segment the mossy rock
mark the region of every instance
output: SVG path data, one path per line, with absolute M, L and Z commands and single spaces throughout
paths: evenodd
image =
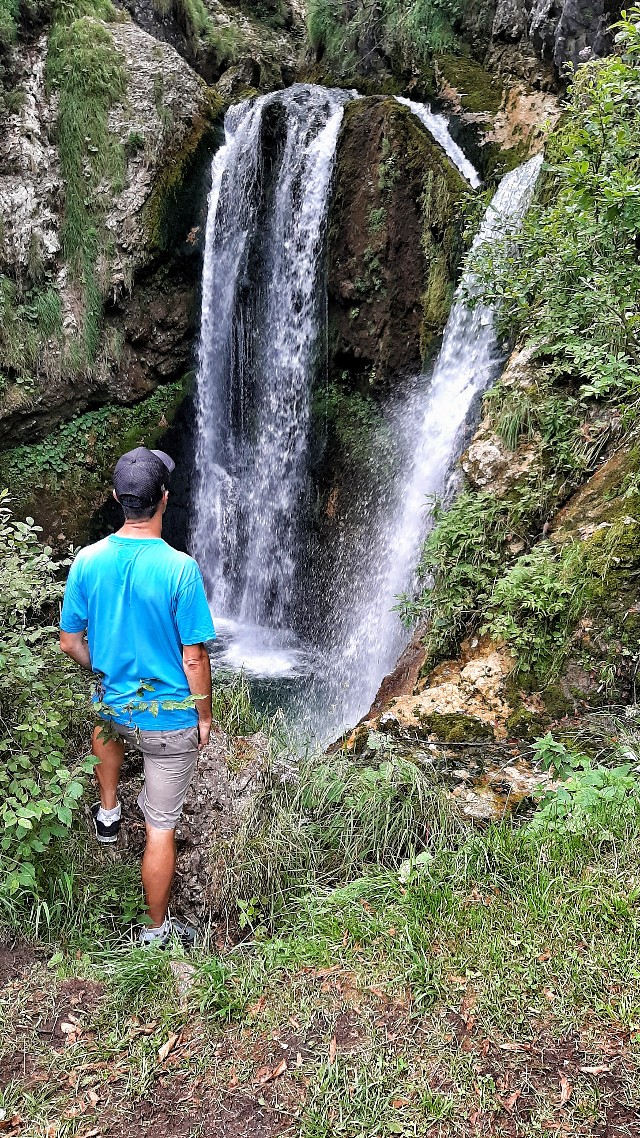
M 426 734 L 434 736 L 444 742 L 453 743 L 494 741 L 494 731 L 491 725 L 473 716 L 462 713 L 442 713 L 434 712 L 423 714 L 418 710 L 417 714 L 420 722 L 421 731 Z
M 387 97 L 357 99 L 346 106 L 336 159 L 335 186 L 329 217 L 328 264 L 330 377 L 341 383 L 346 372 L 349 385 L 372 394 L 389 389 L 398 378 L 417 374 L 446 321 L 462 253 L 461 215 L 463 201 L 472 191 L 440 147 L 408 108 Z
M 201 189 L 212 154 L 222 139 L 223 120 L 225 105 L 221 97 L 213 88 L 209 88 L 200 113 L 195 116 L 190 130 L 175 149 L 171 151 L 155 182 L 154 188 L 144 208 L 143 219 L 149 247 L 154 252 L 164 252 L 184 238 L 194 221 L 202 197 Z
M 567 715 L 572 713 L 574 709 L 574 702 L 568 697 L 561 684 L 557 683 L 550 685 L 541 692 L 541 696 L 544 707 L 547 714 L 551 720 L 555 720 L 560 719 Z
M 478 63 L 466 55 L 447 55 L 439 55 L 435 61 L 436 70 L 448 86 L 456 91 L 463 110 L 477 114 L 493 115 L 499 110 L 503 96 L 503 88 L 499 79 L 489 73 Z
M 192 386 L 192 375 L 187 375 L 181 381 L 163 386 L 134 406 L 109 405 L 80 416 L 63 424 L 40 442 L 13 448 L 0 454 L 0 484 L 9 490 L 15 513 L 33 516 L 48 537 L 79 543 L 87 541 L 92 515 L 110 493 L 113 468 L 120 454 L 141 445 L 152 447 L 158 443 L 174 419 L 182 403 Z
M 524 740 L 534 740 L 544 733 L 546 725 L 544 719 L 539 715 L 530 711 L 521 705 L 506 721 L 506 727 L 509 738 Z

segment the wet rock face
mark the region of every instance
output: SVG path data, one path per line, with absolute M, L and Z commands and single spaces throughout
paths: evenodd
M 215 139 L 213 120 L 217 110 L 204 83 L 171 46 L 160 44 L 131 22 L 105 25 L 127 73 L 126 95 L 109 112 L 108 128 L 113 139 L 123 147 L 125 170 L 122 187 L 111 188 L 106 180 L 95 190 L 104 211 L 105 244 L 110 251 L 99 267 L 104 316 L 101 342 L 91 367 L 79 370 L 70 363 L 72 346 L 82 337 L 84 317 L 81 289 L 64 260 L 60 237 L 64 206 L 64 187 L 56 145 L 56 96 L 45 87 L 46 35 L 25 53 L 18 82 L 26 90 L 24 108 L 8 117 L 0 142 L 0 213 L 3 217 L 0 272 L 21 290 L 36 278 L 59 295 L 62 312 L 62 335 L 48 344 L 27 384 L 13 384 L 11 366 L 0 360 L 0 369 L 7 379 L 0 397 L 0 430 L 3 448 L 37 439 L 64 420 L 103 403 L 136 401 L 160 384 L 181 377 L 190 365 L 193 339 L 197 326 L 197 293 L 200 271 L 199 214 L 206 209 L 206 176 Z
M 146 32 L 175 48 L 207 83 L 217 83 L 224 77 L 228 88 L 233 72 L 239 71 L 244 79 L 244 84 L 265 92 L 292 83 L 306 14 L 298 2 L 282 2 L 267 0 L 259 6 L 262 10 L 259 17 L 252 14 L 248 5 L 244 10 L 217 0 L 205 0 L 205 7 L 210 23 L 208 28 L 196 29 L 189 26 L 184 7 L 171 1 L 162 7 L 151 0 L 121 0 L 122 5 Z
M 595 0 L 585 3 L 580 0 L 498 0 L 492 7 L 493 19 L 489 29 L 487 6 L 477 3 L 470 6 L 465 19 L 465 30 L 468 37 L 480 32 L 480 42 L 484 41 L 486 53 L 485 62 L 490 69 L 497 66 L 502 73 L 519 77 L 540 86 L 552 86 L 564 80 L 568 65 L 575 67 L 589 58 L 609 54 L 614 44 L 609 28 L 620 16 L 622 5 L 616 0 Z
M 328 268 L 330 375 L 337 382 L 346 371 L 352 383 L 366 391 L 389 388 L 398 377 L 415 374 L 446 320 L 461 249 L 459 222 L 461 204 L 469 189 L 448 158 L 409 110 L 389 98 L 374 97 L 355 101 L 347 106 L 336 159 L 335 189 L 330 210 Z

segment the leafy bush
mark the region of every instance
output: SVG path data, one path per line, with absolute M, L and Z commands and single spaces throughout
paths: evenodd
M 505 505 L 487 493 L 462 492 L 447 511 L 437 499 L 432 505 L 431 517 L 434 525 L 424 544 L 418 569 L 419 580 L 424 583 L 421 592 L 414 598 L 400 597 L 399 610 L 402 618 L 407 624 L 417 621 L 428 621 L 425 639 L 429 660 L 433 663 L 453 649 L 461 635 L 473 625 L 480 599 L 490 592 L 497 577 L 503 570 L 506 546 L 509 535 L 509 516 Z
M 534 744 L 537 759 L 545 769 L 552 769 L 561 784 L 546 794 L 528 827 L 528 832 L 534 836 L 594 834 L 599 831 L 600 838 L 614 836 L 611 832 L 612 825 L 618 834 L 627 822 L 636 824 L 640 815 L 640 784 L 631 761 L 611 767 L 593 764 L 587 755 L 573 752 L 548 734 Z
M 580 545 L 569 545 L 557 554 L 549 543 L 545 542 L 538 545 L 531 553 L 520 558 L 494 585 L 483 630 L 495 638 L 504 639 L 516 658 L 519 671 L 532 672 L 542 681 L 557 674 L 564 660 L 571 632 L 590 601 L 593 581 Z
M 474 267 L 483 284 L 483 301 L 501 304 L 500 323 L 535 345 L 548 361 L 550 376 L 568 376 L 580 382 L 582 395 L 636 397 L 640 388 L 640 319 L 638 312 L 640 269 L 637 253 L 637 235 L 640 225 L 640 10 L 635 7 L 619 26 L 618 44 L 622 55 L 590 62 L 578 68 L 570 91 L 569 105 L 561 127 L 548 148 L 549 177 L 537 203 L 531 209 L 519 234 L 485 247 L 477 255 Z
M 338 384 L 333 383 L 317 393 L 314 399 L 314 414 L 328 426 L 338 447 L 341 460 L 357 475 L 365 472 L 367 479 L 391 476 L 395 459 L 393 437 L 378 405 L 372 397 L 357 391 L 348 391 Z
M 19 14 L 19 5 L 17 0 L 0 0 L 0 52 L 4 52 L 13 43 L 16 38 Z
M 166 423 L 170 422 L 185 394 L 188 377 L 180 381 L 162 386 L 135 406 L 108 406 L 86 413 L 58 426 L 54 432 L 41 441 L 16 447 L 0 454 L 0 483 L 9 487 L 14 502 L 30 502 L 38 489 L 56 493 L 63 489 L 67 498 L 78 488 L 79 507 L 100 499 L 110 483 L 112 470 L 118 455 L 139 445 L 154 446 Z
M 0 898 L 21 889 L 36 891 L 41 870 L 39 859 L 51 842 L 67 834 L 93 764 L 82 756 L 87 744 L 88 701 L 76 667 L 58 652 L 56 628 L 52 626 L 62 588 L 55 576 L 61 565 L 52 559 L 50 548 L 41 545 L 32 518 L 22 522 L 13 520 L 5 493 L 0 495 L 0 845 Z

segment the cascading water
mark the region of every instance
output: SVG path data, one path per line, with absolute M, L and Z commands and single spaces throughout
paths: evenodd
M 474 189 L 481 185 L 480 177 L 472 164 L 458 145 L 451 137 L 445 116 L 432 112 L 427 105 L 413 101 L 404 97 L 396 96 L 396 101 L 400 104 L 406 106 L 422 123 L 433 137 L 445 151 L 461 173 Z
M 425 494 L 440 492 L 459 446 L 459 436 L 472 402 L 496 374 L 501 360 L 489 311 L 480 305 L 470 311 L 460 299 L 454 304 L 435 371 L 420 382 L 387 422 L 398 452 L 404 457 L 353 548 L 337 541 L 329 573 L 317 595 L 312 647 L 300 642 L 300 613 L 316 568 L 307 562 L 306 519 L 311 511 L 310 458 L 311 390 L 324 362 L 326 319 L 324 233 L 334 155 L 344 106 L 353 93 L 300 85 L 231 108 L 225 121 L 225 143 L 214 159 L 206 239 L 198 394 L 197 491 L 192 545 L 205 574 L 222 643 L 221 662 L 267 676 L 308 675 L 289 703 L 295 721 L 322 742 L 332 738 L 366 712 L 383 676 L 392 668 L 408 636 L 392 610 L 397 594 L 409 588 L 428 520 L 423 507 Z M 487 241 L 525 210 L 540 165 L 535 159 L 503 180 L 475 242 Z M 477 175 L 447 132 L 445 120 L 406 100 L 469 181 L 477 185 Z M 473 292 L 473 281 L 467 278 L 464 291 Z
M 339 128 L 348 92 L 300 85 L 232 107 L 225 120 L 225 143 L 214 159 L 206 239 L 198 396 L 197 490 L 193 547 L 205 573 L 218 614 L 235 622 L 242 644 L 235 643 L 242 657 L 248 642 L 266 664 L 279 668 L 278 645 L 290 647 L 289 625 L 294 598 L 306 487 L 311 383 L 318 355 L 322 356 L 326 309 L 322 253 L 328 194 Z M 265 628 L 272 634 L 260 654 Z
M 427 497 L 442 494 L 464 439 L 464 427 L 473 404 L 498 375 L 504 360 L 494 329 L 493 310 L 478 302 L 471 308 L 467 302 L 479 291 L 471 270 L 465 272 L 446 326 L 441 350 L 430 378 L 424 377 L 390 421 L 394 434 L 409 441 L 406 459 L 367 538 L 367 546 L 353 559 L 348 591 L 352 602 L 336 617 L 329 659 L 336 658 L 334 689 L 341 691 L 339 702 L 341 717 L 333 736 L 365 715 L 381 682 L 392 669 L 407 641 L 407 634 L 394 610 L 397 596 L 411 588 L 421 546 L 428 528 Z M 473 250 L 516 228 L 530 202 L 543 158 L 538 155 L 504 177 L 488 208 L 473 245 Z

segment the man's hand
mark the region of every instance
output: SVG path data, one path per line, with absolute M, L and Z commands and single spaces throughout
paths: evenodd
M 199 749 L 203 749 L 209 742 L 212 723 L 211 720 L 207 721 L 199 719 L 198 725 L 199 741 Z
M 183 646 L 183 665 L 190 691 L 195 696 L 199 697 L 196 701 L 196 709 L 198 714 L 199 746 L 201 749 L 208 743 L 212 724 L 211 689 L 211 668 L 208 654 L 203 644 Z

